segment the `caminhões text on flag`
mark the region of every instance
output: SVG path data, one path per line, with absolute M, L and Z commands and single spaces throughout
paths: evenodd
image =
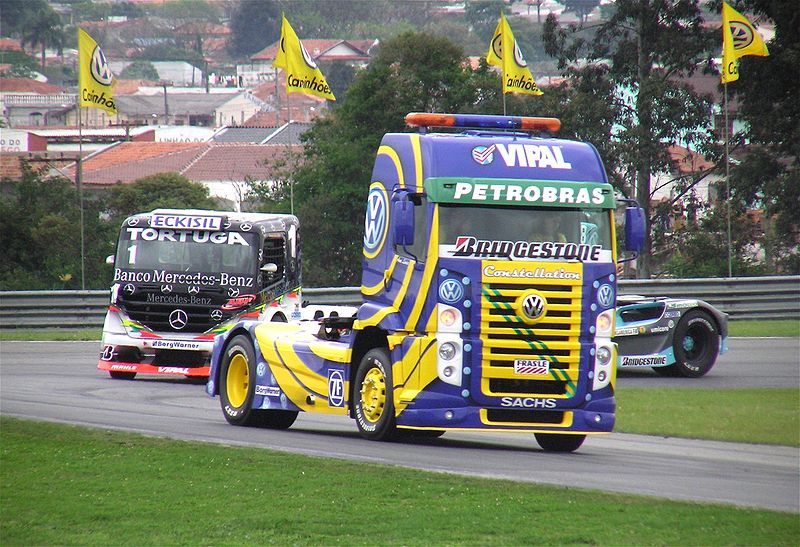
M 314 95 L 335 101 L 335 97 L 320 69 L 304 47 L 285 16 L 283 15 L 280 42 L 273 66 L 284 70 L 286 77 L 286 93 L 300 92 Z
M 738 61 L 740 57 L 751 55 L 758 56 L 768 56 L 769 52 L 765 43 L 753 25 L 742 15 L 732 8 L 724 1 L 722 7 L 722 15 L 723 49 L 721 73 L 721 80 L 723 84 L 739 80 Z
M 502 93 L 521 93 L 537 95 L 544 94 L 537 85 L 514 37 L 509 24 L 503 13 L 494 32 L 486 58 L 488 64 L 501 67 L 503 83 Z
M 103 52 L 92 37 L 79 27 L 78 33 L 79 67 L 79 92 L 78 103 L 79 107 L 86 107 L 102 109 L 111 114 L 117 114 L 116 105 L 113 96 L 113 89 L 114 79 L 106 58 Z

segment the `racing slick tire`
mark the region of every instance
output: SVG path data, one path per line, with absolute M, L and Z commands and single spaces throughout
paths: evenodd
M 112 379 L 125 380 L 133 380 L 136 376 L 137 372 L 127 372 L 113 371 L 109 371 L 109 374 Z
M 679 322 L 674 332 L 673 348 L 676 361 L 673 365 L 661 368 L 671 369 L 675 375 L 691 378 L 696 378 L 705 375 L 714 365 L 719 353 L 720 334 L 713 318 L 705 311 L 696 309 L 688 312 Z
M 397 432 L 394 408 L 391 361 L 388 351 L 383 348 L 376 348 L 368 351 L 360 361 L 355 377 L 353 399 L 354 403 L 353 410 L 359 432 L 365 439 L 382 441 L 391 440 L 396 437 Z
M 579 448 L 586 439 L 586 435 L 559 434 L 543 433 L 534 433 L 536 440 L 542 449 L 548 452 L 573 452 Z
M 246 335 L 236 335 L 230 341 L 226 347 L 221 367 L 219 387 L 221 408 L 226 419 L 232 425 L 243 426 L 264 427 L 274 429 L 287 429 L 293 424 L 298 415 L 298 411 L 253 409 L 252 405 L 255 391 L 256 377 L 256 361 L 255 350 L 252 342 Z

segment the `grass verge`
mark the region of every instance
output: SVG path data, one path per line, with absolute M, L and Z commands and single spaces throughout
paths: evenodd
M 624 388 L 616 392 L 617 406 L 615 431 L 630 433 L 737 442 L 800 446 L 800 390 L 795 388 L 751 388 L 718 390 L 694 388 L 670 389 L 646 389 Z
M 429 473 L 386 466 L 313 458 L 250 448 L 229 447 L 145 437 L 134 434 L 80 428 L 0 417 L 1 536 L 3 545 L 198 545 L 286 544 L 323 545 L 527 545 L 534 544 L 677 545 L 791 545 L 800 537 L 800 521 L 796 514 L 671 501 L 643 497 Z
M 729 321 L 729 336 L 734 337 L 800 337 L 800 321 L 792 320 L 746 320 L 744 321 Z

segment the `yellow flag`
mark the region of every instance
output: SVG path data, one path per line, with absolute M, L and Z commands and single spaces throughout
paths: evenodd
M 747 19 L 723 1 L 722 13 L 723 19 L 722 27 L 723 37 L 723 54 L 722 59 L 721 82 L 726 83 L 738 80 L 738 59 L 743 56 L 751 55 L 758 56 L 768 56 L 769 52 L 766 45 L 757 31 Z
M 102 109 L 111 114 L 117 113 L 112 91 L 113 75 L 108 65 L 106 57 L 95 41 L 84 30 L 79 28 L 78 33 L 79 67 L 79 107 L 86 107 Z
M 312 58 L 305 49 L 287 19 L 283 15 L 280 43 L 273 66 L 284 70 L 286 77 L 286 87 L 287 93 L 298 92 L 311 94 L 328 99 L 336 100 L 324 76 Z
M 513 34 L 503 13 L 496 28 L 486 56 L 488 64 L 501 67 L 503 83 L 503 93 L 523 93 L 537 95 L 543 94 L 536 84 Z

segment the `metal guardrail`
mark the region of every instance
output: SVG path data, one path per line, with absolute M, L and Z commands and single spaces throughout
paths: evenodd
M 731 319 L 783 319 L 800 320 L 800 276 L 706 279 L 620 280 L 620 293 L 653 296 L 684 297 L 705 300 L 729 315 Z M 106 290 L 87 291 L 0 291 L 0 329 L 29 328 L 102 328 L 110 292 Z M 358 305 L 361 301 L 359 287 L 337 287 L 333 288 L 308 288 L 303 290 L 303 298 L 312 304 Z

